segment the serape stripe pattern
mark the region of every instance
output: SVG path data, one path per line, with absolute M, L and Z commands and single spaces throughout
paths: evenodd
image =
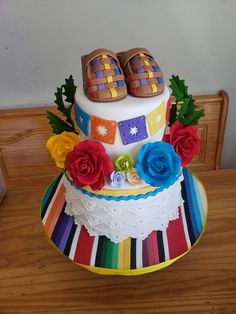
M 140 269 L 165 262 L 173 259 L 188 251 L 192 247 L 199 237 L 204 227 L 206 219 L 207 201 L 205 191 L 203 187 L 196 177 L 184 167 L 183 171 L 184 179 L 182 183 L 182 196 L 184 200 L 183 206 L 179 207 L 179 218 L 170 222 L 166 231 L 154 231 L 144 240 L 129 238 L 119 243 L 114 243 L 104 236 L 90 236 L 84 226 L 75 225 L 73 218 L 65 213 L 65 189 L 62 182 L 62 174 L 55 179 L 48 189 L 43 199 L 41 211 L 41 217 L 46 233 L 60 251 L 75 263 L 102 268 L 111 269 L 129 270 Z

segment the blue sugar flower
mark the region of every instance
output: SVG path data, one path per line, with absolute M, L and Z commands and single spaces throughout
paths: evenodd
M 167 143 L 161 142 L 155 142 L 153 143 L 148 143 L 143 145 L 139 151 L 136 163 L 136 168 L 139 175 L 145 182 L 153 186 L 160 187 L 167 187 L 176 181 L 176 177 L 180 171 L 181 159 L 176 153 L 172 145 Z

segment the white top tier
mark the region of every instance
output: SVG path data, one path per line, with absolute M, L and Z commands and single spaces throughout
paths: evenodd
M 144 143 L 149 142 L 161 141 L 164 134 L 166 123 L 166 110 L 167 102 L 170 96 L 170 91 L 166 86 L 164 92 L 160 95 L 148 98 L 140 98 L 132 97 L 128 95 L 123 100 L 112 102 L 93 102 L 87 98 L 82 88 L 77 88 L 75 96 L 76 104 L 91 117 L 92 115 L 103 119 L 116 121 L 117 123 L 115 139 L 114 144 L 110 144 L 100 141 L 104 146 L 107 152 L 113 160 L 122 154 L 129 154 L 136 160 L 137 152 Z M 145 115 L 145 120 L 147 133 L 147 137 L 140 141 L 124 145 L 122 139 L 118 125 L 122 121 L 139 117 Z M 81 130 L 81 140 L 90 139 L 97 140 L 90 136 L 91 132 L 91 121 L 90 123 L 87 137 Z M 135 129 L 133 129 L 131 132 L 135 132 Z

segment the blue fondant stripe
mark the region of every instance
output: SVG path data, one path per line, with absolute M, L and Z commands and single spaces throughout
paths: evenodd
M 42 208 L 44 209 L 48 199 L 50 196 L 51 192 L 55 186 L 57 181 L 58 180 L 54 180 L 50 187 L 49 188 L 44 196 L 42 204 Z
M 198 201 L 199 213 L 201 217 L 201 225 L 203 226 L 205 218 L 204 208 L 203 201 L 204 200 L 204 196 L 201 189 L 200 188 L 199 181 L 198 183 L 194 176 L 193 178 L 192 176 L 195 192 L 196 190 L 196 196 Z
M 188 176 L 188 171 L 185 169 L 183 169 L 184 178 L 186 186 L 186 192 L 187 198 L 190 214 L 191 221 L 195 238 L 197 238 L 199 233 L 198 227 L 194 213 L 194 207 L 191 192 L 190 188 L 190 184 Z
M 200 231 L 202 228 L 203 224 L 202 222 L 200 209 L 199 204 L 198 198 L 196 194 L 196 191 L 194 187 L 194 183 L 192 174 L 189 171 L 187 175 L 189 180 L 190 185 L 189 186 L 191 194 L 193 204 L 194 208 L 194 214 L 196 222 L 198 227 L 199 233 L 200 235 Z
M 50 187 L 45 194 L 43 200 L 41 207 L 42 209 L 41 214 L 42 220 L 47 210 L 48 206 L 49 205 L 54 194 L 60 181 L 63 174 L 62 172 L 56 179 L 52 182 Z

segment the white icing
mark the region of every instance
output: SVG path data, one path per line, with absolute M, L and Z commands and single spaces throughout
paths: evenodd
M 67 203 L 65 211 L 68 215 L 74 216 L 76 224 L 85 226 L 91 236 L 96 235 L 104 235 L 112 241 L 117 243 L 129 237 L 143 240 L 154 230 L 166 230 L 169 221 L 178 218 L 178 207 L 184 204 L 181 194 L 181 181 L 184 179 L 182 174 L 173 185 L 166 189 L 158 193 L 154 196 L 149 196 L 145 199 L 132 200 L 120 200 L 120 201 L 95 198 L 83 193 L 70 184 L 65 176 L 63 180 L 66 190 L 66 199 Z
M 78 103 L 81 108 L 89 114 L 99 117 L 103 119 L 113 120 L 117 122 L 137 117 L 142 115 L 146 115 L 145 116 L 161 105 L 163 101 L 167 102 L 170 96 L 170 92 L 168 88 L 169 87 L 165 87 L 164 92 L 160 95 L 154 97 L 146 98 L 130 97 L 132 96 L 128 95 L 123 99 L 119 101 L 113 102 L 94 102 L 88 99 L 85 94 L 82 88 L 77 88 L 75 96 L 76 103 Z M 162 126 L 155 135 L 151 136 L 148 125 L 146 120 L 146 125 L 148 134 L 148 138 L 144 140 L 134 143 L 126 145 L 123 145 L 119 131 L 117 126 L 115 143 L 113 145 L 105 143 L 103 144 L 107 152 L 112 159 L 117 158 L 120 154 L 124 153 L 129 154 L 136 159 L 137 153 L 140 148 L 144 143 L 149 142 L 161 141 L 163 137 L 165 129 L 165 125 Z M 89 136 L 85 136 L 81 130 L 81 140 L 84 140 L 90 138 Z M 106 132 L 103 129 L 102 132 Z M 133 129 L 132 132 L 136 132 Z

